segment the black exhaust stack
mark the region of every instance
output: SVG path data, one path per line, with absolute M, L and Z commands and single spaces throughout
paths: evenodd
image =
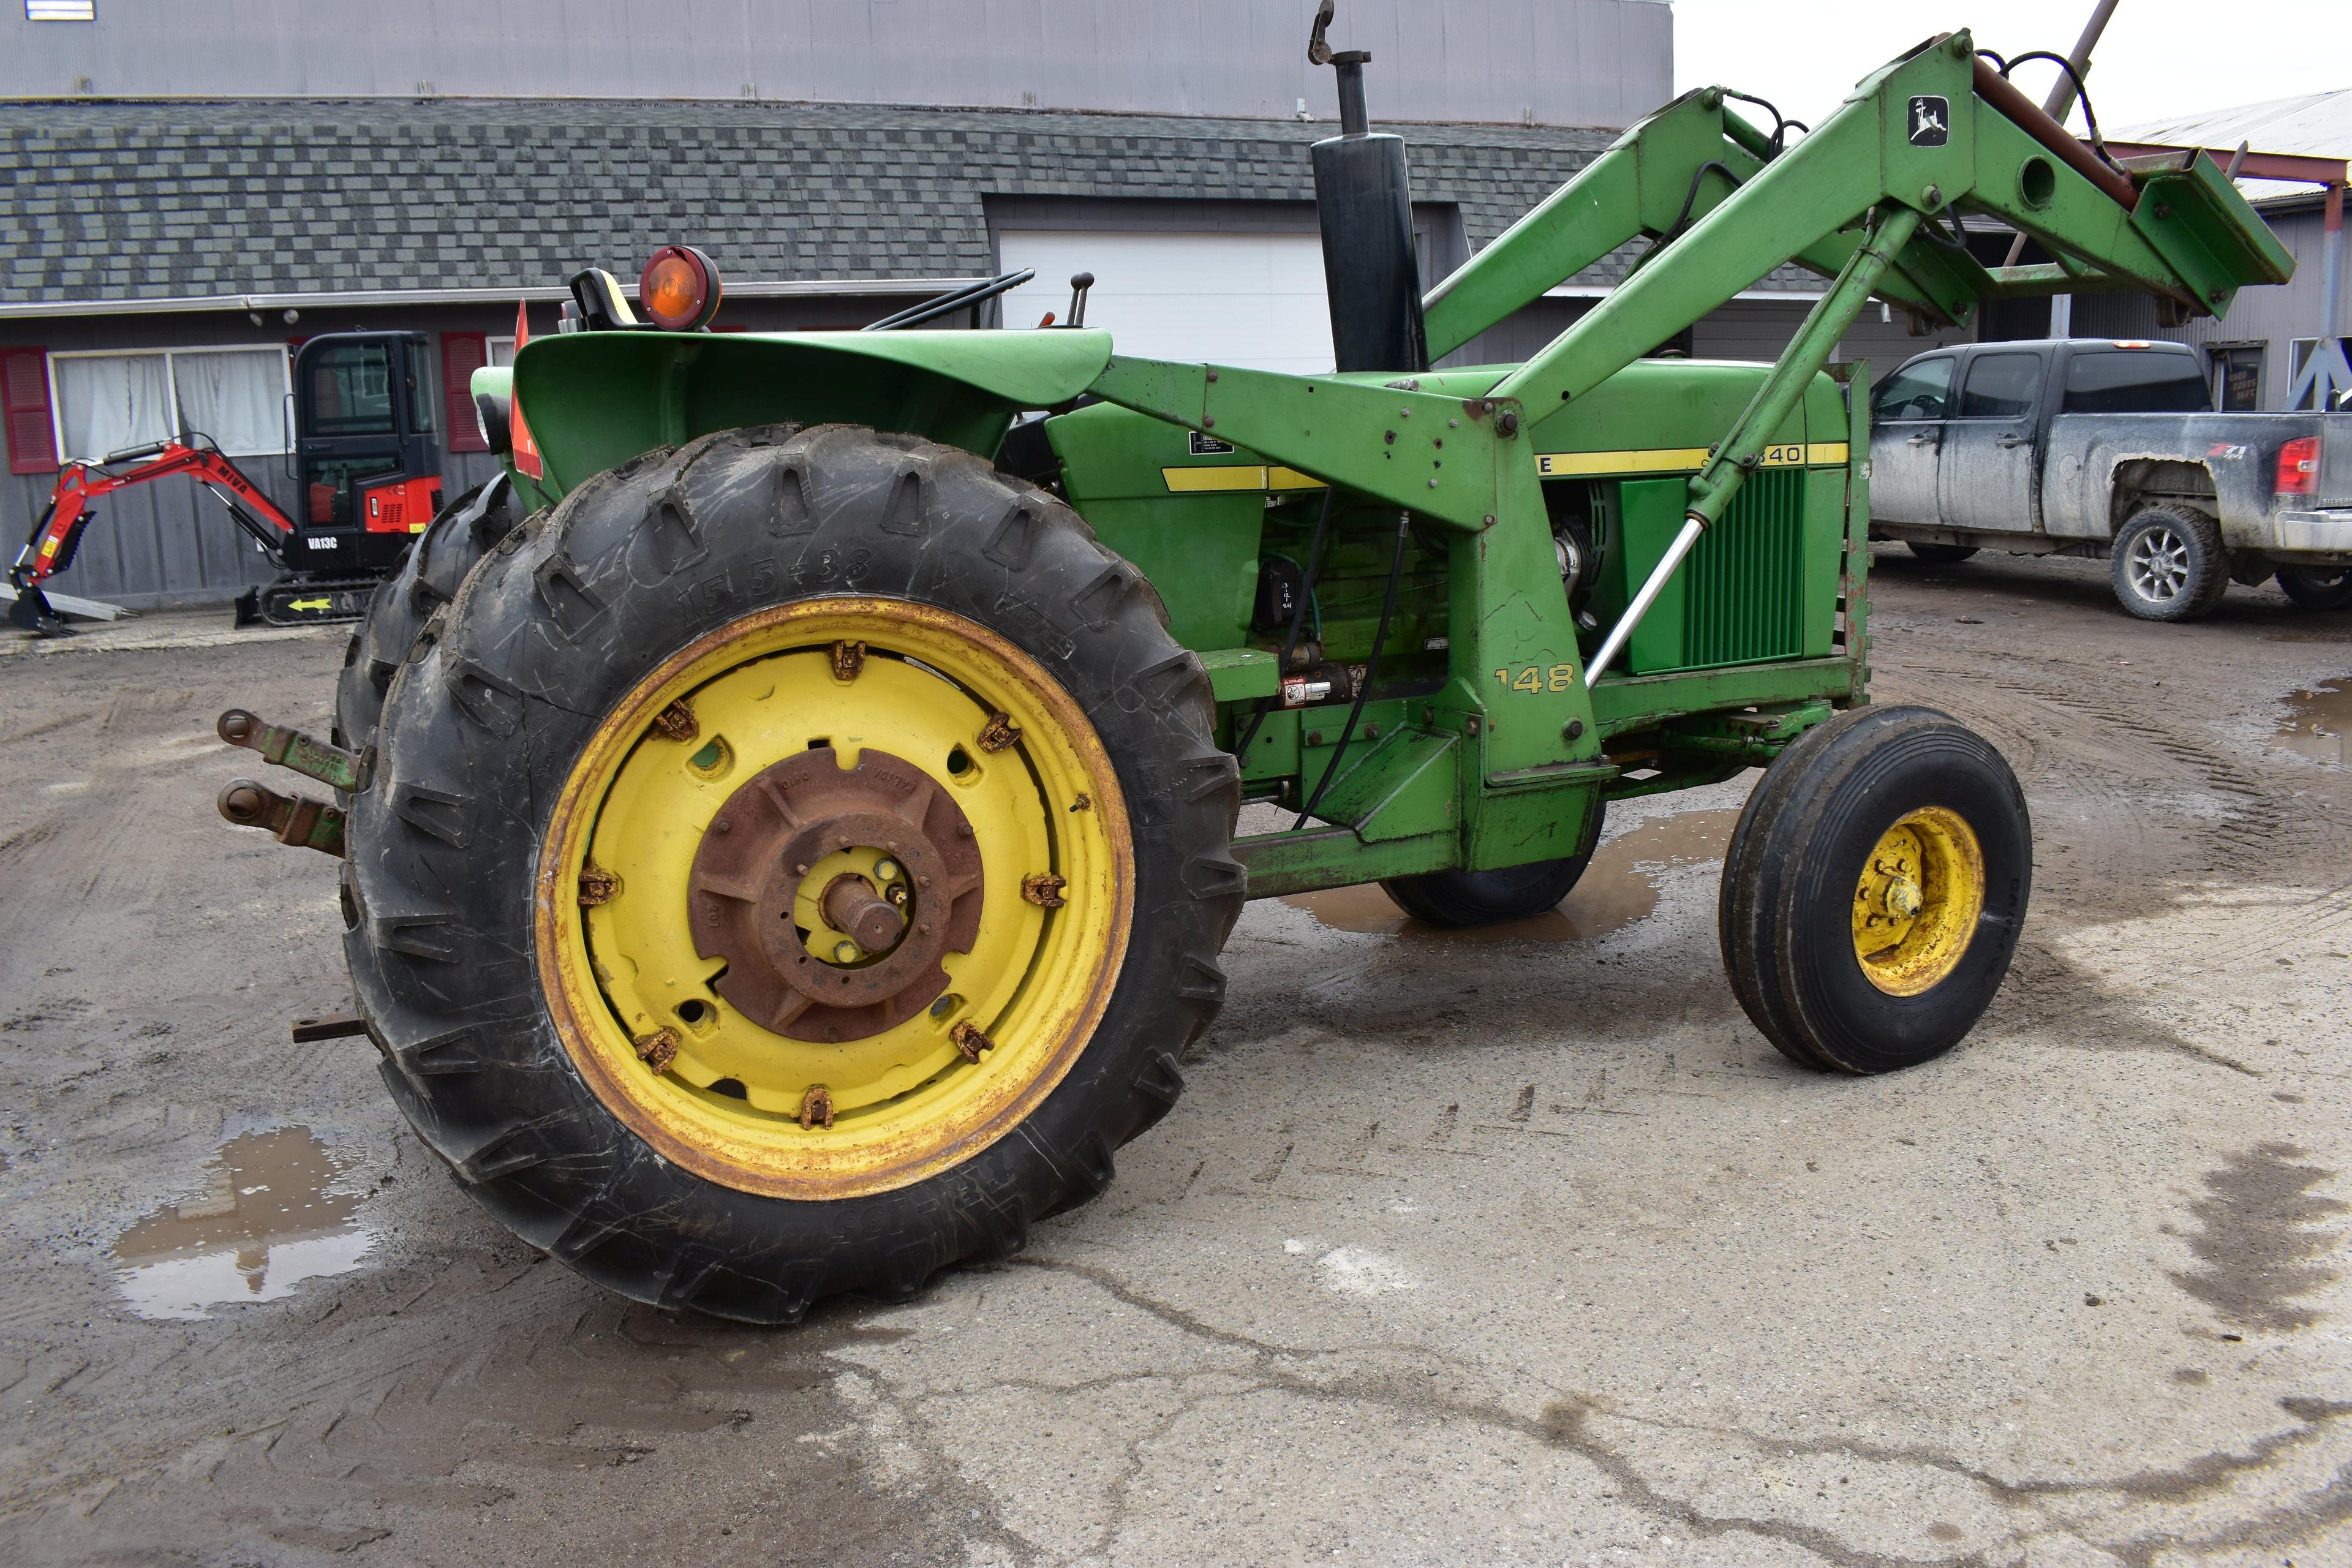
M 1342 134 L 1313 143 L 1311 153 L 1338 371 L 1422 372 L 1428 366 L 1405 147 L 1401 136 L 1370 133 L 1362 72 L 1369 51 L 1331 52 L 1325 36 L 1334 12 L 1333 0 L 1323 0 L 1313 25 L 1308 51 L 1310 63 L 1332 65 L 1337 74 Z

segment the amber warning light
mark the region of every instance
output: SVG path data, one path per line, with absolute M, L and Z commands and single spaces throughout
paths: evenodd
M 719 270 L 707 256 L 695 247 L 673 245 L 662 247 L 648 259 L 640 277 L 639 305 L 656 325 L 667 331 L 696 331 L 706 327 L 717 313 L 723 294 Z

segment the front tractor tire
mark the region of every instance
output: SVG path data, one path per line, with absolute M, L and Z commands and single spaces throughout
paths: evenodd
M 1924 707 L 1851 709 L 1809 731 L 1772 763 L 1743 810 L 1726 857 L 1719 901 L 1719 933 L 1726 969 L 1746 1013 L 1776 1048 L 1799 1064 L 1868 1075 L 1916 1066 L 1948 1051 L 1972 1029 L 1996 994 L 2013 957 L 2030 893 L 2032 836 L 2023 795 L 2004 760 L 1978 735 L 1947 716 Z
M 758 1322 L 789 1321 L 835 1293 L 907 1299 L 943 1267 L 1017 1252 L 1034 1221 L 1091 1199 L 1111 1179 L 1113 1151 L 1173 1106 L 1181 1056 L 1222 1003 L 1217 955 L 1243 902 L 1245 874 L 1229 852 L 1240 791 L 1234 762 L 1213 743 L 1213 698 L 1200 662 L 1171 638 L 1159 596 L 1064 504 L 959 450 L 855 426 L 734 430 L 633 458 L 505 537 L 421 628 L 385 695 L 373 784 L 352 801 L 345 889 L 346 951 L 387 1083 L 418 1132 L 494 1216 L 591 1279 L 636 1300 Z

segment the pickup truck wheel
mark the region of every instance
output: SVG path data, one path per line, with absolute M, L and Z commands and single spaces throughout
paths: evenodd
M 1577 855 L 1503 868 L 1484 870 L 1448 869 L 1385 880 L 1380 885 L 1390 899 L 1409 916 L 1428 924 L 1446 928 L 1467 928 L 1530 918 L 1556 906 L 1568 896 L 1589 866 L 1601 835 L 1604 804 L 1596 798 L 1589 812 L 1583 844 Z
M 1906 547 L 1917 559 L 1928 564 L 1942 565 L 1958 564 L 1979 553 L 1979 547 L 1906 541 Z
M 2182 622 L 2209 615 L 2226 591 L 2230 579 L 2228 560 L 2215 521 L 2204 514 L 2183 508 L 2158 504 L 2138 510 L 2117 535 L 2111 549 L 2111 574 L 2117 601 L 2135 617 L 2163 622 Z
M 490 1215 L 583 1276 L 636 1300 L 761 1323 L 796 1321 L 812 1302 L 846 1291 L 903 1300 L 941 1268 L 1020 1250 L 1034 1221 L 1089 1200 L 1112 1179 L 1112 1152 L 1175 1104 L 1181 1056 L 1222 1003 L 1218 952 L 1243 904 L 1246 874 L 1229 851 L 1240 791 L 1234 762 L 1213 744 L 1214 697 L 1199 658 L 1172 640 L 1158 594 L 1060 501 L 959 449 L 839 425 L 738 429 L 645 454 L 587 481 L 500 542 L 418 634 L 385 699 L 373 784 L 352 800 L 343 896 L 347 959 L 386 1083 L 417 1133 Z
M 2301 565 L 2281 567 L 2275 574 L 2278 585 L 2290 600 L 2306 610 L 2331 611 L 2352 608 L 2352 567 L 2331 567 Z
M 1732 987 L 1756 1026 L 1791 1060 L 1861 1075 L 1916 1066 L 1948 1050 L 1970 1031 L 2000 987 L 2012 958 L 2030 893 L 2032 841 L 2025 801 L 2012 773 L 1996 751 L 1969 729 L 1933 709 L 1905 707 L 1853 709 L 1814 729 L 1774 762 L 1745 808 L 1726 858 L 1719 903 L 1719 939 Z

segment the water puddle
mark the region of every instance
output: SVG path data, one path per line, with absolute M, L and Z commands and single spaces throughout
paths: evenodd
M 1689 812 L 1652 819 L 1603 843 L 1578 884 L 1558 907 L 1526 920 L 1464 930 L 1441 929 L 1410 919 L 1374 884 L 1288 896 L 1283 901 L 1309 911 L 1324 927 L 1350 932 L 1454 942 L 1564 942 L 1590 940 L 1624 929 L 1655 911 L 1665 869 L 1721 859 L 1740 814 L 1736 807 Z
M 2289 697 L 2287 712 L 2279 728 L 2276 743 L 2318 762 L 2343 767 L 2347 762 L 2346 736 L 2352 733 L 2352 679 L 2322 682 L 2313 689 L 2294 692 Z
M 114 1247 L 119 1287 L 135 1312 L 150 1320 L 201 1320 L 215 1304 L 280 1300 L 307 1279 L 348 1271 L 361 1261 L 376 1238 L 356 1217 L 360 1197 L 329 1191 L 343 1170 L 309 1128 L 297 1128 L 242 1133 L 221 1147 L 205 1171 L 206 1192 L 193 1202 L 163 1205 L 122 1232 Z

